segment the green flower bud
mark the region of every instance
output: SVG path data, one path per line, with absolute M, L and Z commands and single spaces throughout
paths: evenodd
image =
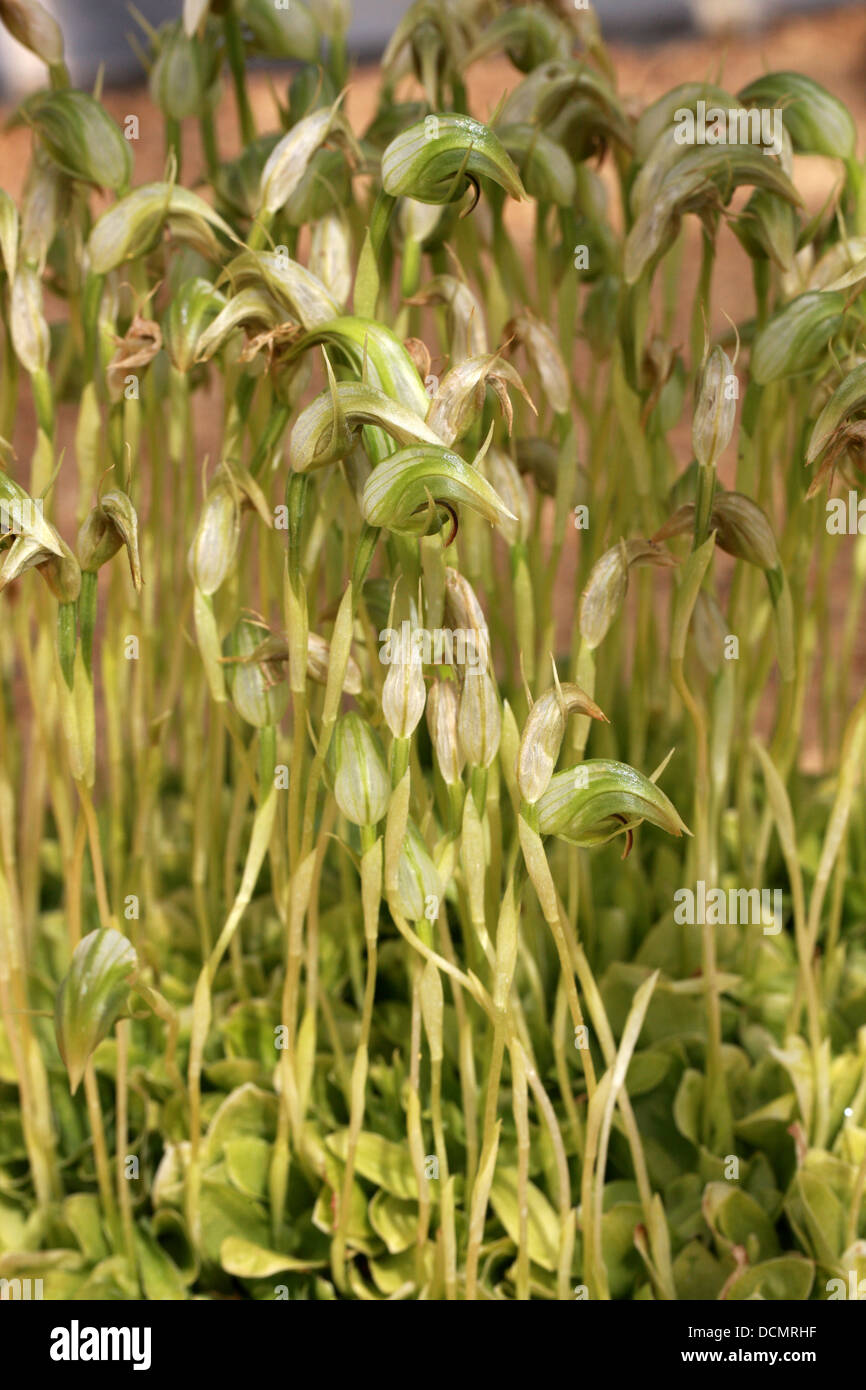
M 504 521 L 500 527 L 510 546 L 527 539 L 530 531 L 532 513 L 530 499 L 519 470 L 509 454 L 494 446 L 489 449 L 484 461 L 484 468 L 491 484 L 515 518 L 514 522 Z
M 690 833 L 672 804 L 662 791 L 635 769 L 623 763 L 604 760 L 589 760 L 572 769 L 556 774 L 536 805 L 537 828 L 542 835 L 552 834 L 570 843 L 586 847 L 601 844 L 624 832 L 629 833 L 644 819 L 677 837 Z
M 345 218 L 335 211 L 314 222 L 311 228 L 311 240 L 308 266 L 310 270 L 326 288 L 335 303 L 342 308 L 346 305 L 352 292 L 353 281 L 351 236 Z
M 243 0 L 241 19 L 252 35 L 252 51 L 273 59 L 296 59 L 312 62 L 318 57 L 320 36 L 318 27 L 309 10 L 300 0 L 291 0 L 289 6 L 276 8 L 272 0 Z
M 733 364 L 721 347 L 716 346 L 709 355 L 704 366 L 692 430 L 692 441 L 696 459 L 701 466 L 714 467 L 730 441 L 736 418 L 737 393 L 730 390 L 732 381 L 736 385 Z
M 427 698 L 426 716 L 431 741 L 439 770 L 446 784 L 455 785 L 460 782 L 465 759 L 458 737 L 458 714 L 459 702 L 458 687 L 454 681 L 436 678 L 432 683 Z
M 434 432 L 412 411 L 373 386 L 353 381 L 334 381 L 329 389 L 321 393 L 298 417 L 290 436 L 289 453 L 292 468 L 299 472 L 306 472 L 345 457 L 355 447 L 357 434 L 362 425 L 373 425 L 385 431 L 404 446 L 424 442 L 438 446 L 442 446 Z
M 486 28 L 482 37 L 470 52 L 466 60 L 467 65 L 501 48 L 505 51 L 514 66 L 524 73 L 530 72 L 541 64 L 556 59 L 569 59 L 572 49 L 572 35 L 561 20 L 541 7 L 517 6 L 496 17 Z
M 31 374 L 45 370 L 48 364 L 50 349 L 50 334 L 43 312 L 43 298 L 41 277 L 31 265 L 23 264 L 18 269 L 12 285 L 10 308 L 10 331 L 15 352 L 26 371 Z
M 292 77 L 288 87 L 288 108 L 284 115 L 284 125 L 290 129 L 315 110 L 334 105 L 337 95 L 333 82 L 328 72 L 315 62 L 300 64 Z
M 201 518 L 188 557 L 190 572 L 197 588 L 203 595 L 210 596 L 218 590 L 232 569 L 236 558 L 240 534 L 240 500 L 237 489 L 228 470 L 222 465 L 216 473 L 207 494 Z
M 0 255 L 9 281 L 14 282 L 16 272 L 19 234 L 19 219 L 17 207 L 6 191 L 0 190 Z
M 64 49 L 62 32 L 50 12 L 36 0 L 0 0 L 0 19 L 11 35 L 50 67 L 56 67 L 64 62 Z
M 497 132 L 504 147 L 515 163 L 530 197 L 539 202 L 552 203 L 561 207 L 574 207 L 576 195 L 576 177 L 573 163 L 563 146 L 535 125 L 526 122 L 497 126 Z
M 340 811 L 353 823 L 360 826 L 373 826 L 383 819 L 387 811 L 391 793 L 391 783 L 380 740 L 368 723 L 354 712 L 344 716 L 338 723 L 334 738 L 335 752 L 335 770 L 334 793 Z
M 478 599 L 469 581 L 453 565 L 445 568 L 445 612 L 448 620 L 455 630 L 471 631 L 475 638 L 475 649 L 479 656 L 479 661 L 486 665 L 490 647 L 489 631 L 485 615 Z
M 99 1044 L 108 1034 L 116 1022 L 127 1013 L 130 988 L 138 969 L 137 955 L 127 938 L 115 930 L 92 931 L 80 941 L 73 954 L 69 970 L 59 986 L 55 1007 L 55 1028 L 59 1051 L 68 1072 L 72 1094 L 76 1091 L 87 1063 Z
M 192 37 L 187 34 L 181 22 L 164 24 L 157 35 L 158 51 L 149 76 L 149 88 L 151 99 L 168 119 L 178 121 L 205 113 L 210 103 L 210 92 L 219 75 L 220 55 L 211 30 L 206 28 L 203 34 Z
M 516 442 L 517 467 L 521 474 L 531 476 L 538 491 L 547 496 L 556 496 L 559 456 L 557 449 L 548 441 L 538 437 L 519 438 Z
M 420 646 L 413 638 L 418 629 L 413 628 L 408 641 L 400 640 L 396 655 L 392 652 L 388 672 L 384 682 L 382 694 L 382 709 L 386 724 L 395 738 L 406 739 L 413 733 L 423 713 L 426 699 L 426 689 L 423 677 L 422 655 Z
M 309 330 L 333 320 L 338 313 L 338 305 L 315 274 L 284 254 L 246 250 L 230 262 L 225 272 L 237 296 L 246 288 L 263 289 L 302 326 Z
M 22 104 L 21 113 L 34 130 L 44 150 L 59 168 L 71 178 L 99 187 L 108 188 L 116 192 L 128 186 L 132 171 L 132 158 L 129 143 L 102 105 L 86 92 L 66 89 L 36 93 Z
M 382 185 L 385 192 L 394 197 L 408 196 L 423 202 L 438 204 L 456 201 L 464 194 L 468 182 L 473 182 L 479 177 L 488 177 L 501 186 L 512 197 L 520 201 L 526 197 L 518 172 L 498 137 L 486 126 L 465 115 L 446 113 L 427 117 L 396 137 L 382 155 Z
M 519 748 L 516 773 L 518 786 L 524 801 L 531 804 L 537 802 L 549 785 L 560 753 L 567 718 L 572 712 L 607 722 L 606 716 L 590 697 L 576 684 L 567 683 L 545 692 L 533 705 L 525 725 Z
M 458 735 L 461 752 L 470 766 L 488 768 L 498 753 L 501 734 L 501 713 L 498 695 L 494 681 L 486 671 L 467 671 L 460 696 L 458 715 Z
M 437 907 L 443 893 L 441 880 L 420 833 L 411 820 L 407 822 L 406 834 L 398 866 L 396 904 L 400 912 L 407 920 L 414 922 L 423 920 L 430 900 L 435 899 Z

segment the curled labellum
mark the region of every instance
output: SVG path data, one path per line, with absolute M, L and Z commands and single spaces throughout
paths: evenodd
M 443 446 L 425 444 L 404 449 L 382 461 L 373 471 L 364 489 L 362 509 L 365 520 L 371 525 L 410 535 L 426 535 L 435 524 L 433 515 L 440 506 L 455 519 L 455 508 L 467 507 L 492 524 L 514 518 L 486 480 L 477 469 Z
M 605 760 L 588 760 L 577 767 L 554 775 L 547 789 L 536 804 L 537 825 L 540 834 L 552 834 L 573 844 L 589 846 L 605 843 L 619 833 L 628 833 L 644 819 L 675 836 L 690 833 L 667 796 L 642 774 L 627 764 Z
M 468 116 L 450 113 L 436 114 L 416 123 L 389 144 L 382 157 L 382 183 L 385 192 L 395 197 L 408 196 L 423 202 L 438 204 L 459 200 L 469 183 L 482 176 L 493 180 L 515 199 L 523 199 L 526 195 L 517 170 L 497 136 L 486 126 Z
M 544 693 L 533 705 L 526 722 L 520 744 L 517 765 L 517 781 L 520 792 L 525 801 L 531 804 L 537 802 L 549 784 L 560 752 L 567 717 L 571 714 L 581 714 L 606 722 L 606 716 L 590 697 L 577 685 L 566 682 Z

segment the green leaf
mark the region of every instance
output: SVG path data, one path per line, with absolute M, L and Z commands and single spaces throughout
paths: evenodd
M 417 1201 L 418 1195 L 417 1181 L 408 1150 L 408 1145 L 394 1142 L 374 1133 L 363 1131 L 359 1134 L 356 1152 L 355 1169 L 358 1174 L 398 1198 Z M 327 1137 L 326 1146 L 341 1160 L 345 1161 L 348 1144 L 348 1129 L 342 1129 Z
M 558 1269 L 559 1234 L 559 1220 L 555 1211 L 539 1188 L 529 1181 L 527 1187 L 528 1218 L 527 1235 L 530 1260 L 552 1273 Z M 517 1173 L 516 1169 L 500 1167 L 495 1171 L 490 1191 L 490 1203 L 512 1241 L 517 1245 L 520 1237 Z
M 727 1301 L 741 1301 L 759 1298 L 770 1301 L 800 1302 L 808 1300 L 814 1283 L 815 1269 L 813 1263 L 804 1257 L 792 1254 L 768 1260 L 745 1270 L 728 1285 L 725 1296 Z
M 280 1272 L 303 1272 L 324 1266 L 324 1261 L 303 1259 L 280 1253 L 256 1244 L 244 1238 L 233 1236 L 225 1239 L 220 1246 L 220 1263 L 225 1270 L 236 1277 L 250 1279 L 265 1278 Z

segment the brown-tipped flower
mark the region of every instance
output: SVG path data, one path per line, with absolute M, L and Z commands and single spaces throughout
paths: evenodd
M 391 782 L 380 740 L 371 727 L 359 714 L 353 712 L 344 716 L 338 723 L 334 740 L 335 779 L 334 792 L 340 811 L 353 823 L 360 826 L 374 825 L 383 819 L 387 811 L 391 793 Z
M 642 538 L 620 542 L 602 555 L 591 571 L 580 600 L 579 625 L 582 638 L 588 648 L 593 649 L 599 646 L 616 616 L 627 592 L 629 569 L 636 564 L 650 564 L 662 567 L 676 565 L 676 559 L 661 546 Z
M 3 562 L 0 566 L 0 591 L 28 569 L 37 568 L 53 594 L 61 604 L 72 604 L 78 600 L 81 588 L 81 569 L 77 559 L 58 533 L 54 532 L 54 539 L 51 550 L 31 534 L 19 535 L 9 550 L 4 552 Z
M 692 438 L 695 456 L 699 464 L 706 467 L 713 467 L 729 442 L 734 428 L 738 392 L 731 387 L 736 385 L 733 364 L 721 347 L 716 346 L 708 356 L 703 370 L 699 395 L 693 421 Z
M 137 514 L 130 498 L 125 493 L 115 490 L 103 495 L 99 503 L 89 514 L 80 528 L 77 545 L 79 559 L 82 571 L 94 573 L 112 558 L 122 546 L 126 547 L 133 584 L 139 592 L 143 584 L 139 551 Z
M 458 713 L 458 736 L 461 750 L 470 766 L 489 767 L 498 752 L 501 734 L 501 711 L 496 687 L 489 673 L 485 671 L 467 671 L 461 692 Z
M 465 759 L 458 736 L 458 716 L 459 702 L 458 687 L 454 681 L 437 678 L 431 685 L 427 699 L 427 723 L 436 760 L 441 774 L 446 784 L 453 785 L 460 782 Z
M 506 338 L 512 338 L 523 347 L 532 366 L 539 376 L 544 394 L 556 414 L 567 412 L 570 400 L 570 384 L 567 370 L 555 336 L 549 326 L 526 308 L 508 323 L 504 331 Z
M 466 359 L 454 367 L 442 378 L 427 415 L 427 424 L 449 445 L 463 438 L 484 408 L 486 391 L 489 386 L 499 401 L 510 434 L 513 421 L 513 407 L 508 391 L 509 387 L 516 388 L 533 410 L 536 410 L 516 369 L 497 354 L 488 354 Z
M 722 549 L 734 556 L 767 571 L 775 570 L 780 564 L 780 557 L 773 529 L 764 511 L 748 497 L 736 492 L 725 492 L 717 495 L 713 503 L 711 524 L 717 532 L 717 542 Z
M 116 351 L 106 371 L 107 384 L 110 398 L 116 402 L 122 398 L 127 374 L 136 373 L 150 364 L 162 348 L 162 333 L 158 322 L 145 319 L 136 313 L 124 337 L 118 340 Z
M 386 724 L 395 738 L 405 739 L 411 736 L 422 716 L 426 700 L 426 689 L 423 677 L 422 650 L 418 639 L 422 635 L 419 629 L 413 625 L 410 631 L 404 623 L 395 651 L 389 646 L 390 660 L 388 673 L 384 682 L 382 694 L 382 708 Z
M 605 714 L 577 684 L 565 683 L 550 689 L 533 704 L 525 725 L 519 748 L 517 763 L 517 782 L 523 800 L 532 804 L 540 798 L 549 785 L 561 748 L 567 717 L 575 713 L 607 722 Z

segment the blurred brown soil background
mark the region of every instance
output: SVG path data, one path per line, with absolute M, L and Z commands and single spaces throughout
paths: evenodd
M 686 38 L 655 47 L 635 47 L 619 42 L 610 45 L 622 98 L 635 114 L 665 91 L 685 81 L 708 79 L 735 92 L 763 71 L 793 69 L 813 76 L 847 104 L 861 133 L 860 152 L 866 150 L 866 6 L 857 5 L 826 14 L 790 19 L 759 32 L 718 39 Z M 139 117 L 140 139 L 134 143 L 134 184 L 163 177 L 165 162 L 163 121 L 143 84 L 104 92 L 105 106 L 122 126 L 128 114 Z M 731 231 L 721 230 L 713 287 L 713 334 L 723 334 L 729 326 L 726 316 L 742 320 L 753 311 L 752 283 L 747 257 Z M 466 74 L 471 108 L 481 120 L 490 119 L 505 93 L 517 86 L 521 76 L 505 58 L 479 62 Z M 0 129 L 0 186 L 20 200 L 30 154 L 31 135 L 25 128 Z M 830 160 L 797 158 L 794 179 L 811 213 L 823 205 L 840 175 Z M 355 69 L 345 105 L 353 128 L 362 131 L 375 112 L 379 80 L 375 66 Z M 278 129 L 271 84 L 283 98 L 288 75 L 285 67 L 269 74 L 257 70 L 250 75 L 251 98 L 258 130 Z M 686 345 L 700 246 L 700 231 L 696 219 L 690 217 L 676 342 Z M 215 461 L 219 451 L 219 419 L 205 398 L 197 406 L 197 458 Z M 217 138 L 222 159 L 240 150 L 234 101 L 226 75 L 225 92 L 218 111 Z M 35 423 L 28 390 L 23 382 L 14 442 L 23 477 L 35 436 Z M 852 538 L 843 538 L 833 594 L 832 627 L 841 633 L 848 596 Z M 575 578 L 579 532 L 563 559 L 559 602 L 563 628 L 569 630 L 576 601 Z M 196 123 L 188 120 L 184 127 L 183 183 L 192 187 L 204 168 Z M 510 204 L 507 213 L 514 239 L 527 253 L 531 250 L 533 213 L 527 205 Z M 61 470 L 53 514 L 68 540 L 74 536 L 74 521 Z M 63 404 L 58 411 L 58 447 L 73 458 L 75 409 Z M 671 439 L 683 467 L 691 456 L 689 410 Z M 816 721 L 812 710 L 807 718 L 806 763 L 817 766 Z M 734 448 L 719 468 L 724 482 L 731 484 Z M 866 670 L 866 633 L 857 652 L 858 680 Z M 802 467 L 801 459 L 781 460 L 779 466 Z M 735 209 L 746 200 L 749 190 L 741 190 Z M 584 359 L 577 353 L 576 370 L 582 374 Z M 62 307 L 56 305 L 53 316 L 62 317 Z

